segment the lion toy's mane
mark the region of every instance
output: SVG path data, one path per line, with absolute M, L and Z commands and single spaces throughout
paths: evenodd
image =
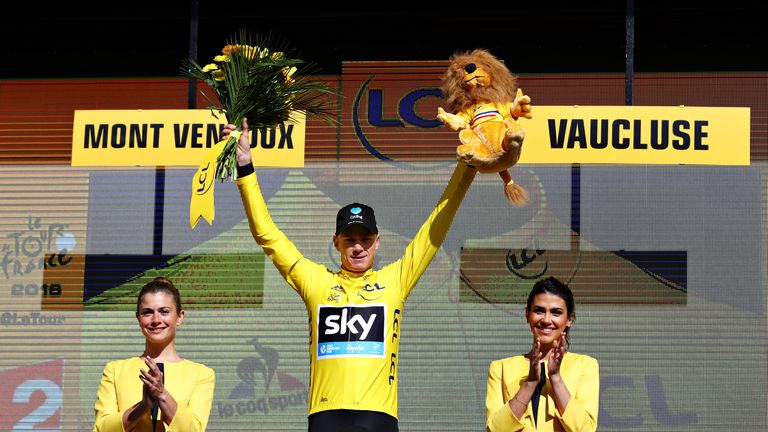
M 441 89 L 446 100 L 446 104 L 450 112 L 461 112 L 480 101 L 491 102 L 514 101 L 517 88 L 516 79 L 504 64 L 486 50 L 477 49 L 472 51 L 454 54 L 450 59 L 450 65 L 442 77 L 443 83 Z M 493 78 L 489 87 L 477 87 L 470 93 L 463 88 L 463 80 L 466 74 L 464 66 L 472 63 L 489 72 Z

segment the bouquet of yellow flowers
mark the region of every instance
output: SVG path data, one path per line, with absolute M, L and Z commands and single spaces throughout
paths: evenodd
M 335 118 L 331 109 L 331 91 L 325 83 L 297 75 L 298 68 L 304 61 L 286 56 L 286 44 L 279 42 L 280 48 L 274 50 L 274 39 L 270 37 L 261 40 L 251 41 L 247 33 L 241 29 L 239 36 L 230 38 L 220 54 L 213 58 L 213 62 L 202 66 L 192 59 L 185 60 L 182 72 L 187 76 L 205 81 L 212 89 L 218 101 L 213 101 L 202 91 L 211 104 L 210 108 L 214 114 L 223 114 L 229 122 L 241 128 L 243 117 L 248 118 L 249 129 L 272 128 L 281 123 L 292 120 L 292 113 L 298 111 L 333 122 Z M 237 136 L 231 136 L 217 158 L 216 178 L 220 181 L 236 179 L 236 160 Z

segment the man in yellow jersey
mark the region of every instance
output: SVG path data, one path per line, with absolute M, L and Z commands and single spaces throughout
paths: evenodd
M 309 432 L 398 432 L 397 397 L 399 345 L 404 302 L 442 244 L 457 211 L 477 171 L 459 162 L 446 188 L 429 217 L 416 234 L 400 259 L 375 271 L 372 267 L 380 241 L 373 208 L 354 202 L 339 210 L 333 244 L 341 255 L 341 269 L 333 271 L 302 256 L 295 246 L 275 225 L 268 211 L 252 165 L 247 120 L 244 120 L 238 147 L 238 185 L 253 236 L 290 286 L 299 294 L 306 306 L 310 324 L 310 351 Z M 226 125 L 223 135 L 224 140 L 235 130 L 235 125 Z

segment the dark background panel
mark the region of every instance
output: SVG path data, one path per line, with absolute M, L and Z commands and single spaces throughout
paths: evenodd
M 517 73 L 564 72 L 624 72 L 625 66 L 627 2 L 547 2 L 543 4 L 511 4 L 494 7 L 460 7 L 438 4 L 427 6 L 404 2 L 368 3 L 366 8 L 352 7 L 330 2 L 317 2 L 308 6 L 288 5 L 284 2 L 220 1 L 203 0 L 162 2 L 141 0 L 128 3 L 104 3 L 89 7 L 71 3 L 40 5 L 14 12 L 5 11 L 0 19 L 0 39 L 4 58 L 0 78 L 146 77 L 179 76 L 180 61 L 190 54 L 190 23 L 197 23 L 198 58 L 206 61 L 218 52 L 225 41 L 242 27 L 261 34 L 276 34 L 295 48 L 301 57 L 315 65 L 314 73 L 339 75 L 343 60 L 444 60 L 454 52 L 479 47 L 490 49 Z M 669 2 L 653 1 L 634 1 L 634 70 L 640 72 L 701 71 L 768 71 L 765 24 L 768 8 L 763 2 L 731 1 L 708 5 L 701 2 Z

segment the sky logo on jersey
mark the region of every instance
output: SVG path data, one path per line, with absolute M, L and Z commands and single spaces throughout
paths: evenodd
M 349 357 L 384 357 L 384 330 L 386 306 L 381 304 L 373 305 L 353 305 L 342 307 L 335 307 L 320 305 L 318 309 L 317 334 L 318 339 L 317 348 L 317 360 L 332 358 Z

